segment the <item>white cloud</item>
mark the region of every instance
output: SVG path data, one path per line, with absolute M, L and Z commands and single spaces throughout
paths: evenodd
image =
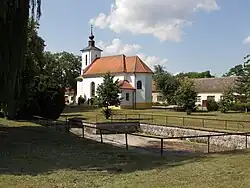
M 182 28 L 193 23 L 190 20 L 192 15 L 199 10 L 208 12 L 220 9 L 219 8 L 215 0 L 115 0 L 115 3 L 111 5 L 111 11 L 109 14 L 101 13 L 89 21 L 94 25 L 103 29 L 108 27 L 115 32 L 118 33 L 125 31 L 128 31 L 134 34 L 149 34 L 154 36 L 158 38 L 163 41 L 165 40 L 174 41 L 181 41 L 181 37 L 183 33 Z
M 113 39 L 111 43 L 107 43 L 102 41 L 99 41 L 96 45 L 102 49 L 103 49 L 103 55 L 115 55 L 124 54 L 127 56 L 131 56 L 135 55 L 139 56 L 152 70 L 154 67 L 154 65 L 163 65 L 165 66 L 168 60 L 166 59 L 162 59 L 158 57 L 154 56 L 149 56 L 144 54 L 140 52 L 141 46 L 137 44 L 124 44 L 120 39 L 116 38 L 117 39 Z
M 250 44 L 250 36 L 248 36 L 243 42 L 243 44 Z

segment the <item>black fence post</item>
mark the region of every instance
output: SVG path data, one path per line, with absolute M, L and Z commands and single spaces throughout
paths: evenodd
M 163 156 L 163 138 L 161 138 L 161 148 L 160 153 L 161 151 L 161 156 Z
M 247 150 L 248 146 L 248 135 L 247 133 L 245 139 L 246 139 L 245 142 L 245 146 Z
M 127 133 L 125 133 L 125 138 L 126 150 L 128 150 L 128 142 Z
M 100 129 L 99 128 L 101 140 L 101 143 L 103 143 L 103 141 L 102 130 Z
M 208 143 L 207 148 L 207 153 L 210 153 L 210 136 L 208 136 L 207 139 L 208 139 L 207 142 Z
M 69 132 L 69 128 L 68 124 L 69 124 L 67 116 L 66 117 L 66 121 L 65 128 L 65 132 Z
M 82 125 L 82 138 L 84 138 L 84 133 L 85 135 L 84 130 L 85 132 L 84 127 L 85 127 L 83 123 Z

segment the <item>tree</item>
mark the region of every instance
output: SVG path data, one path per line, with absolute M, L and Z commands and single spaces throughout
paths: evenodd
M 247 103 L 249 103 L 250 101 L 250 58 L 249 60 L 250 55 L 248 55 L 244 57 L 245 62 L 244 63 L 242 67 L 244 68 L 241 71 L 240 75 L 237 79 L 235 85 L 233 89 L 236 94 L 237 92 L 237 101 L 243 105 L 245 106 L 245 112 L 249 111 L 248 110 Z
M 0 2 L 0 26 L 1 30 L 0 41 L 1 41 L 0 46 L 0 85 L 1 83 L 0 95 L 1 103 L 9 117 L 14 117 L 16 112 L 16 106 L 19 100 L 20 96 L 20 90 L 21 86 L 20 83 L 21 73 L 23 69 L 24 65 L 25 57 L 25 53 L 27 49 L 27 26 L 29 15 L 29 6 L 31 2 L 31 9 L 32 17 L 35 18 L 35 8 L 37 8 L 37 18 L 39 18 L 41 14 L 41 0 L 2 0 Z
M 114 76 L 113 76 L 109 73 L 107 73 L 103 78 L 103 83 L 98 86 L 97 91 L 97 100 L 96 98 L 99 107 L 103 107 L 104 108 L 103 112 L 107 120 L 112 114 L 112 112 L 109 106 L 119 106 L 122 99 L 119 95 L 121 93 L 120 88 L 118 84 L 118 80 L 114 81 Z
M 189 78 L 212 78 L 216 76 L 211 75 L 210 71 L 205 71 L 203 72 L 196 72 L 180 73 L 176 75 L 176 76 L 180 78 L 188 77 Z
M 196 89 L 193 81 L 187 78 L 182 78 L 184 79 L 180 79 L 180 84 L 178 88 L 175 93 L 175 97 L 176 99 L 177 105 L 184 107 L 184 108 L 189 116 L 191 112 L 194 109 L 195 105 L 195 103 L 197 95 Z
M 175 104 L 175 98 L 173 97 L 179 85 L 179 83 L 178 79 L 166 71 L 165 71 L 163 67 L 158 65 L 159 66 L 155 66 L 155 70 L 154 79 L 156 83 L 156 89 L 160 91 L 163 95 L 166 100 L 167 100 L 168 104 Z
M 43 68 L 46 73 L 46 74 L 50 75 L 59 83 L 61 87 L 70 87 L 74 89 L 76 92 L 77 86 L 76 77 L 78 77 L 80 73 L 81 69 L 81 57 L 65 51 L 62 51 L 64 52 L 52 54 L 51 52 L 45 52 L 44 57 L 45 63 L 44 61 L 44 66 Z
M 232 88 L 229 88 L 224 91 L 220 101 L 219 102 L 219 108 L 222 113 L 226 113 L 227 111 L 231 110 L 235 102 L 235 99 Z
M 226 73 L 222 76 L 224 77 L 233 76 L 240 76 L 244 75 L 244 66 L 241 64 L 239 64 L 237 65 L 232 68 Z

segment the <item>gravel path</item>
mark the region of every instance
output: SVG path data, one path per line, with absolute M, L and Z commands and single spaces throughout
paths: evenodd
M 136 151 L 149 153 L 153 154 L 160 155 L 160 139 L 150 138 L 141 137 L 132 135 L 128 135 L 128 140 L 129 150 L 132 150 L 131 149 Z M 164 148 L 163 155 L 167 155 L 171 154 L 176 155 L 188 155 L 197 153 L 197 147 L 195 149 L 193 144 L 186 141 L 176 140 L 166 140 L 168 141 L 164 141 Z M 102 137 L 104 143 L 108 143 L 119 147 L 126 147 L 125 135 L 123 134 L 104 134 Z M 101 136 L 99 135 L 90 134 L 85 132 L 85 138 L 91 139 L 96 141 L 101 142 Z M 72 128 L 70 131 L 75 134 L 81 136 L 82 136 L 82 129 L 76 128 Z M 200 150 L 204 148 L 204 146 L 198 148 Z

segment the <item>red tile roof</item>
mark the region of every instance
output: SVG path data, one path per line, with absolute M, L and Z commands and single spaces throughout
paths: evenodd
M 83 73 L 83 75 L 87 75 L 104 74 L 108 72 L 115 73 L 153 73 L 151 69 L 137 56 L 127 57 L 124 55 L 119 55 L 115 56 L 109 56 L 98 58 L 87 67 L 85 69 Z
M 135 90 L 135 88 L 126 80 L 120 80 L 119 83 L 120 88 L 122 89 Z

